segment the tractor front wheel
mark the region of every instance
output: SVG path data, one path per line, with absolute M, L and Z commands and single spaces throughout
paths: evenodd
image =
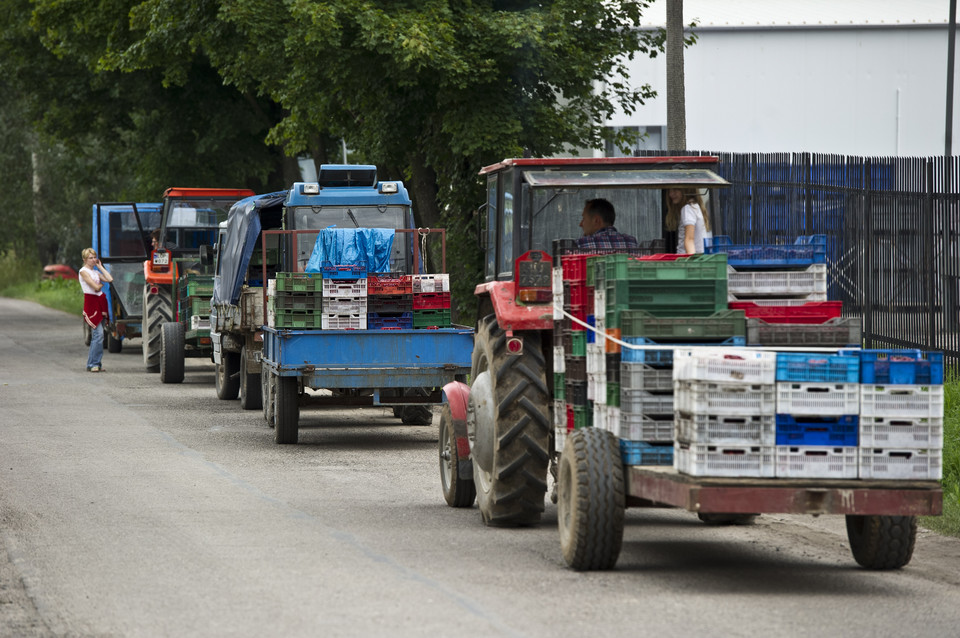
M 144 364 L 147 372 L 160 372 L 161 341 L 162 339 L 162 325 L 172 320 L 172 307 L 171 292 L 164 286 L 157 286 L 158 292 L 154 294 L 149 293 L 153 285 L 145 284 L 143 293 L 144 305 L 144 312 L 142 324 L 142 343 Z
M 541 335 L 536 332 L 523 333 L 523 347 L 520 355 L 507 352 L 507 335 L 499 326 L 495 315 L 489 315 L 481 321 L 476 335 L 472 366 L 472 385 L 468 410 L 468 432 L 472 443 L 471 454 L 478 505 L 484 522 L 493 526 L 537 525 L 544 509 L 551 429 L 548 404 L 550 399 L 545 376 L 545 362 L 541 349 Z
M 444 404 L 441 410 L 439 425 L 439 459 L 442 491 L 446 502 L 449 506 L 459 508 L 471 507 L 476 497 L 476 488 L 473 480 L 461 478 L 459 474 L 460 459 L 457 447 L 451 412 L 449 404 Z
M 162 324 L 161 337 L 160 368 L 161 383 L 181 383 L 184 378 L 184 365 L 185 353 L 184 330 L 183 325 L 178 322 L 170 322 Z
M 122 350 L 122 340 L 111 332 L 106 335 L 107 347 L 108 352 L 113 353 L 120 353 Z

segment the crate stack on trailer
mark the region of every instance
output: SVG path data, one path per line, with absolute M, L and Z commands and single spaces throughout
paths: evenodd
M 336 265 L 325 263 L 322 267 L 322 317 L 321 328 L 327 330 L 363 330 L 367 328 L 367 291 L 368 283 L 365 265 Z
M 268 326 L 276 328 L 305 329 L 320 329 L 322 325 L 322 277 L 320 273 L 281 272 L 276 272 L 276 279 L 268 280 L 267 320 Z
M 412 322 L 414 328 L 443 328 L 452 326 L 451 313 L 451 300 L 449 274 L 421 274 L 411 275 L 412 281 Z
M 401 273 L 371 273 L 368 278 L 367 323 L 368 329 L 410 329 L 414 327 L 413 322 L 414 300 L 411 276 Z
M 554 248 L 553 289 L 554 306 L 553 357 L 554 417 L 557 449 L 561 449 L 567 433 L 574 429 L 593 425 L 593 415 L 591 402 L 587 396 L 587 351 L 589 334 L 585 324 L 593 311 L 592 291 L 587 287 L 586 266 L 591 253 L 578 252 L 575 248 Z M 576 318 L 581 324 L 557 312 L 559 308 Z
M 734 244 L 727 235 L 706 240 L 706 254 L 727 254 L 728 264 L 729 308 L 745 310 L 747 320 L 747 346 L 829 346 L 860 345 L 861 323 L 858 317 L 841 317 L 842 302 L 827 300 L 826 235 L 821 235 L 799 236 L 792 244 Z

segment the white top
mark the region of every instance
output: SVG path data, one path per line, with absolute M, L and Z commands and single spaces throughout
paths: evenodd
M 688 203 L 681 210 L 678 234 L 677 254 L 686 254 L 684 243 L 685 231 L 685 226 L 694 226 L 694 233 L 695 253 L 704 253 L 704 241 L 706 237 L 712 237 L 712 234 L 707 231 L 701 210 L 696 203 Z
M 81 287 L 84 294 L 103 295 L 102 288 L 101 291 L 97 291 L 90 286 L 83 277 L 82 274 L 85 270 L 92 280 L 99 284 L 101 280 L 99 271 L 96 269 L 92 269 L 85 266 L 80 269 L 78 276 Z

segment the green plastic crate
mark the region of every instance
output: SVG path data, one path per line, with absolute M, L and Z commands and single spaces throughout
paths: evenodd
M 278 292 L 274 297 L 274 308 L 284 310 L 308 310 L 318 312 L 322 311 L 322 304 L 323 298 L 321 294 L 315 293 L 283 292 Z
M 604 256 L 605 276 L 606 282 L 617 280 L 639 280 L 665 282 L 700 280 L 715 280 L 727 278 L 727 257 L 725 253 L 700 254 L 674 260 L 645 260 L 624 254 L 613 254 Z
M 276 288 L 277 292 L 322 292 L 323 280 L 321 273 L 306 273 L 278 272 L 276 275 Z
M 181 299 L 181 308 L 187 312 L 180 312 L 189 316 L 199 315 L 202 316 L 208 316 L 210 312 L 210 297 L 192 297 L 188 299 Z
M 554 373 L 553 377 L 554 383 L 554 399 L 561 401 L 565 400 L 565 375 L 562 373 Z
M 293 310 L 275 309 L 275 327 L 280 328 L 303 329 L 320 329 L 322 326 L 322 314 L 318 312 L 303 310 Z
M 728 309 L 727 292 L 727 281 L 725 277 L 718 280 L 656 281 L 640 280 L 636 281 L 624 280 L 606 281 L 606 328 L 619 328 L 620 314 L 622 310 L 644 310 L 657 317 L 698 317 L 709 316 Z
M 621 312 L 619 322 L 622 337 L 644 337 L 656 339 L 687 341 L 723 341 L 734 336 L 746 336 L 746 318 L 743 310 L 724 310 L 709 316 L 697 317 L 677 317 L 656 316 L 645 310 L 628 309 Z
M 606 404 L 609 406 L 620 407 L 620 384 L 618 383 L 607 382 L 606 387 Z
M 571 335 L 571 356 L 586 356 L 586 331 L 574 331 Z
M 592 426 L 593 410 L 591 406 L 573 405 L 574 419 L 574 428 L 578 429 Z
M 213 293 L 213 276 L 204 276 L 202 277 L 191 277 L 191 279 L 187 281 L 186 288 L 186 296 L 190 297 L 195 296 L 204 296 L 209 298 Z
M 451 326 L 451 311 L 447 309 L 442 310 L 438 309 L 432 309 L 428 310 L 413 310 L 413 328 L 443 328 Z
M 601 285 L 605 279 L 602 274 L 605 268 L 604 263 L 606 255 L 598 255 L 600 256 L 588 257 L 586 261 L 586 285 L 589 287 L 595 287 L 597 282 L 596 272 L 601 272 L 601 279 Z

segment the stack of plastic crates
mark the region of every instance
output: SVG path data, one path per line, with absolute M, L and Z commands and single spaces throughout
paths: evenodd
M 557 450 L 562 450 L 566 435 L 574 429 L 593 425 L 592 402 L 588 399 L 587 350 L 588 332 L 585 326 L 564 316 L 559 310 L 561 309 L 585 323 L 591 310 L 592 298 L 586 284 L 586 264 L 590 253 L 558 254 L 560 250 L 555 249 L 553 274 L 554 324 L 553 336 L 554 404 L 553 410 Z
M 213 275 L 191 275 L 180 280 L 179 303 L 178 317 L 188 317 L 187 330 L 209 330 L 210 301 L 213 291 Z
M 942 475 L 944 394 L 943 381 L 943 353 L 914 350 L 861 350 L 851 352 L 860 359 L 860 415 L 859 478 L 866 479 L 940 480 Z
M 276 272 L 276 279 L 268 281 L 268 296 L 267 319 L 269 327 L 291 329 L 318 329 L 322 327 L 322 289 L 323 279 L 321 273 L 287 272 Z
M 860 402 L 859 369 L 860 363 L 858 356 L 846 354 L 798 353 L 778 353 L 776 371 L 777 394 L 776 401 L 776 476 L 780 478 L 819 478 L 854 479 L 858 477 L 858 433 Z
M 679 472 L 695 476 L 736 477 L 773 477 L 775 449 L 775 395 L 776 353 L 732 348 L 676 348 L 674 359 L 674 408 L 675 466 Z
M 733 244 L 728 236 L 720 236 L 707 240 L 705 249 L 708 254 L 725 253 L 728 259 L 730 308 L 744 310 L 747 318 L 747 344 L 769 346 L 830 346 L 859 345 L 861 337 L 861 320 L 854 317 L 841 317 L 842 302 L 827 300 L 826 235 L 813 235 L 798 237 L 793 244 Z
M 421 274 L 412 276 L 413 328 L 445 328 L 451 326 L 451 304 L 449 274 Z
M 322 265 L 322 289 L 323 305 L 321 317 L 321 328 L 331 330 L 363 330 L 367 328 L 367 285 L 366 268 L 362 265 L 333 265 L 326 263 Z
M 370 273 L 367 280 L 367 329 L 413 329 L 413 287 L 411 274 L 397 273 Z

